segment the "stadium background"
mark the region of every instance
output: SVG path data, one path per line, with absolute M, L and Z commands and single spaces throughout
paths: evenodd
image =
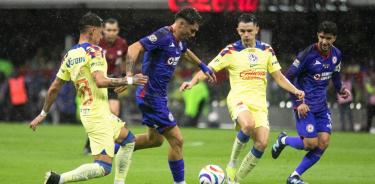
M 316 27 L 321 20 L 332 20 L 338 24 L 339 32 L 336 46 L 342 50 L 344 57 L 342 74 L 348 77 L 353 86 L 354 99 L 350 107 L 353 114 L 356 131 L 364 131 L 366 127 L 366 108 L 370 103 L 371 94 L 365 88 L 366 83 L 375 86 L 375 63 L 374 59 L 375 25 L 372 20 L 375 13 L 375 1 L 357 0 L 230 0 L 113 0 L 106 1 L 73 0 L 35 0 L 31 1 L 13 0 L 0 0 L 0 122 L 3 131 L 0 141 L 0 154 L 3 158 L 12 160 L 18 158 L 6 157 L 13 152 L 4 151 L 14 149 L 15 153 L 23 149 L 23 136 L 31 136 L 20 122 L 27 122 L 40 111 L 46 91 L 59 66 L 61 57 L 77 40 L 78 32 L 77 28 L 78 18 L 88 11 L 94 12 L 105 19 L 112 17 L 118 19 L 121 27 L 120 36 L 124 37 L 130 44 L 162 26 L 172 24 L 174 5 L 180 6 L 191 5 L 201 10 L 205 20 L 190 48 L 204 61 L 208 62 L 226 45 L 239 39 L 235 30 L 237 17 L 241 11 L 253 11 L 259 18 L 261 30 L 260 39 L 272 45 L 284 71 L 292 63 L 294 55 L 300 50 L 316 41 Z M 225 104 L 225 98 L 229 88 L 226 72 L 221 72 L 219 76 L 220 80 L 218 86 L 209 86 L 209 99 L 198 124 L 199 127 L 230 128 L 231 123 Z M 294 123 L 288 94 L 270 80 L 268 87 L 269 117 L 272 129 L 294 129 Z M 76 114 L 74 87 L 67 85 L 59 96 L 46 124 L 80 124 Z M 180 62 L 173 81 L 170 86 L 170 107 L 179 123 L 185 125 L 184 98 L 177 90 L 182 81 L 187 80 L 198 69 L 188 63 Z M 135 105 L 134 94 L 130 89 L 129 94 L 122 97 L 122 117 L 131 125 L 139 125 L 140 115 Z M 363 174 L 354 178 L 368 178 L 358 182 L 373 183 L 375 179 L 365 173 L 373 168 L 375 161 L 368 156 L 375 151 L 372 149 L 353 154 L 353 158 L 358 157 L 362 158 L 355 172 Z M 9 92 L 9 80 L 16 76 L 24 76 L 27 100 L 20 104 L 12 104 L 12 96 Z M 332 144 L 340 144 L 340 140 L 350 140 L 348 144 L 341 147 L 349 148 L 367 139 L 363 146 L 373 147 L 373 137 L 361 134 L 338 134 L 339 135 Z M 56 136 L 53 130 L 72 133 L 83 140 L 73 143 L 72 148 L 83 146 L 84 136 L 83 130 L 78 132 L 80 126 L 63 126 L 41 128 L 52 132 L 41 137 Z M 332 86 L 328 91 L 330 99 L 329 104 L 332 108 L 335 131 L 340 131 L 341 125 L 337 101 Z M 0 177 L 17 171 L 16 166 L 5 161 L 5 166 L 13 166 L 10 170 L 0 169 Z M 187 136 L 199 140 L 194 129 L 186 129 Z M 227 155 L 221 157 L 212 157 L 215 161 L 224 165 Z M 333 179 L 326 183 L 346 183 L 345 180 L 337 180 Z M 195 173 L 187 175 L 189 179 L 196 176 L 198 167 L 193 169 Z M 11 180 L 0 179 L 0 183 L 18 183 Z M 230 2 L 249 2 L 248 6 L 234 3 L 232 7 Z M 198 133 L 215 134 L 205 129 Z M 264 167 L 269 168 L 274 166 L 266 161 Z M 221 9 L 215 9 L 218 2 L 222 5 Z M 209 147 L 208 149 L 220 151 L 217 147 Z M 323 175 L 326 167 L 319 168 Z M 351 161 L 347 164 L 356 165 L 355 161 Z M 31 143 L 40 143 L 40 138 Z M 340 154 L 340 149 L 331 152 Z M 50 167 L 54 166 L 54 160 L 51 160 Z M 39 173 L 32 178 L 41 178 Z M 48 150 L 41 146 L 36 149 Z M 333 159 L 329 163 L 340 162 Z M 270 138 L 276 137 L 275 131 Z M 223 133 L 217 129 L 219 136 Z M 19 137 L 13 141 L 12 136 Z M 194 152 L 190 155 L 200 155 Z M 349 181 L 354 182 L 359 181 L 354 179 Z M 260 184 L 263 180 L 257 180 Z M 261 168 L 256 169 L 261 172 Z

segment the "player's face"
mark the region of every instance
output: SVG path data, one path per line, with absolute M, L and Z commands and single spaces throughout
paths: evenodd
M 241 22 L 238 24 L 237 31 L 241 38 L 241 41 L 246 44 L 250 44 L 254 41 L 259 30 L 259 27 L 255 24 L 252 22 L 244 23 L 246 22 Z
M 195 36 L 199 29 L 199 25 L 198 23 L 190 24 L 185 21 L 183 21 L 181 25 L 180 34 L 180 39 L 186 41 L 187 41 L 191 39 Z
M 93 44 L 97 44 L 95 45 L 99 44 L 99 43 L 103 36 L 103 28 L 101 27 L 93 27 L 92 30 L 91 41 L 92 39 Z
M 119 31 L 119 27 L 117 23 L 112 24 L 110 23 L 106 23 L 104 27 L 104 32 L 103 30 L 104 35 L 104 39 L 108 41 L 109 42 L 114 42 L 116 39 L 118 35 Z
M 336 36 L 330 33 L 319 32 L 318 34 L 317 32 L 318 40 L 318 45 L 321 51 L 326 52 L 328 52 L 331 48 L 336 39 Z

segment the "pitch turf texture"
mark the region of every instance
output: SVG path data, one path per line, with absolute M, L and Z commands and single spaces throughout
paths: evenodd
M 42 184 L 45 171 L 52 170 L 61 173 L 77 167 L 81 164 L 92 162 L 92 157 L 83 155 L 82 149 L 85 141 L 84 129 L 80 126 L 64 125 L 59 126 L 43 125 L 36 132 L 32 132 L 25 124 L 8 124 L 0 123 L 0 184 Z M 332 137 L 330 147 L 319 162 L 302 177 L 311 184 L 330 183 L 334 184 L 363 183 L 375 183 L 375 135 L 359 133 L 343 133 L 335 132 Z M 185 141 L 184 152 L 186 180 L 188 184 L 198 184 L 198 172 L 205 164 L 217 164 L 224 169 L 230 153 L 235 134 L 234 130 L 200 129 L 182 128 Z M 166 155 L 169 143 L 165 142 L 161 148 L 137 151 L 133 156 L 133 162 L 126 183 L 131 184 L 172 184 L 172 177 L 169 171 Z M 271 131 L 269 146 L 258 165 L 242 184 L 248 183 L 261 184 L 278 184 L 285 183 L 287 177 L 299 163 L 305 152 L 292 149 L 287 147 L 277 161 L 271 158 L 270 150 L 278 131 Z M 78 183 L 97 184 L 113 184 L 114 173 L 113 171 L 109 176 Z M 145 127 L 131 127 L 133 132 L 138 133 L 145 131 Z M 249 143 L 240 158 L 250 150 L 253 143 Z M 294 131 L 289 134 L 295 135 Z

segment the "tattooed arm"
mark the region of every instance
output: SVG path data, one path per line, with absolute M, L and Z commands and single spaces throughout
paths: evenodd
M 139 55 L 144 52 L 144 48 L 139 41 L 129 46 L 126 58 L 126 75 L 128 76 L 132 76 L 134 73 L 134 67 L 135 63 L 138 59 Z
M 94 71 L 92 74 L 94 80 L 98 88 L 103 88 L 116 87 L 123 86 L 129 84 L 129 85 L 132 84 L 143 85 L 147 83 L 148 77 L 141 74 L 137 74 L 132 77 L 126 76 L 128 77 L 118 78 L 108 78 L 107 75 L 106 77 L 102 71 Z

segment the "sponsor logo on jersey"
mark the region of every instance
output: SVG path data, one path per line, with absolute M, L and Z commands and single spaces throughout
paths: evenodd
M 315 80 L 327 80 L 331 79 L 332 75 L 332 72 L 324 72 L 320 74 L 315 74 L 314 77 Z
M 314 132 L 314 125 L 312 124 L 307 124 L 306 126 L 306 130 L 309 134 L 310 133 Z
M 167 60 L 167 64 L 169 65 L 173 65 L 173 66 L 177 65 L 178 61 L 179 61 L 180 57 L 171 57 Z
M 80 64 L 79 63 L 85 62 L 85 57 L 81 57 L 72 59 L 71 58 L 67 60 L 69 61 L 66 62 L 66 65 L 69 69 L 72 65 L 76 64 Z
M 157 39 L 156 35 L 153 34 L 147 37 L 151 42 L 156 42 L 157 40 Z
M 247 70 L 246 70 L 244 72 L 243 70 L 240 74 L 241 79 L 245 80 L 258 79 L 264 79 L 266 75 L 266 72 L 264 71 Z
M 323 68 L 326 69 L 328 69 L 330 66 L 330 64 L 323 64 Z

